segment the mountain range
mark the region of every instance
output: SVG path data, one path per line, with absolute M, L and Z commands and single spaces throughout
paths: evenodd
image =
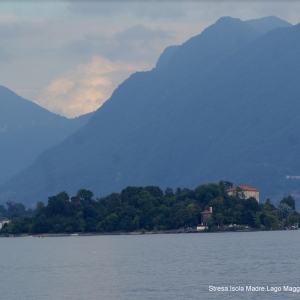
M 299 110 L 300 48 L 300 25 L 293 25 L 274 17 L 245 21 L 224 16 L 202 32 L 181 45 L 167 48 L 152 71 L 134 73 L 116 89 L 109 100 L 95 112 L 87 124 L 55 146 L 45 151 L 28 167 L 0 187 L 0 198 L 2 202 L 7 200 L 20 201 L 28 205 L 40 201 L 46 201 L 47 197 L 64 190 L 72 195 L 81 188 L 91 189 L 97 196 L 103 196 L 131 185 L 139 186 L 156 185 L 162 187 L 187 187 L 194 188 L 201 183 L 226 180 L 239 184 L 253 185 L 261 191 L 261 199 L 268 197 L 276 199 L 287 193 L 300 191 L 296 183 L 287 181 L 286 176 L 300 174 L 300 144 L 299 140 L 300 126 Z
M 50 112 L 34 103 L 19 96 L 6 87 L 0 86 L 0 177 L 0 185 L 21 171 L 35 160 L 38 155 L 45 150 L 63 141 L 68 136 L 76 131 L 81 127 L 86 124 L 92 114 L 88 114 L 74 119 L 68 119 Z

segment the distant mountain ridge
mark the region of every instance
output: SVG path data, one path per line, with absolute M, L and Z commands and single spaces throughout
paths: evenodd
M 270 16 L 268 17 L 264 17 L 259 19 L 255 19 L 244 21 L 259 31 L 261 34 L 265 34 L 270 31 L 276 28 L 291 27 L 292 25 L 291 23 L 287 22 L 286 21 L 274 16 Z
M 163 187 L 194 187 L 202 183 L 223 179 L 255 186 L 261 190 L 261 199 L 279 196 L 297 187 L 286 182 L 285 174 L 300 174 L 299 143 L 300 123 L 298 115 L 299 108 L 300 46 L 300 25 L 273 29 L 264 34 L 246 22 L 225 16 L 211 26 L 176 49 L 160 67 L 148 72 L 135 73 L 118 87 L 108 101 L 96 112 L 88 123 L 60 144 L 42 153 L 32 165 L 0 187 L 0 200 L 11 199 L 28 203 L 42 200 L 63 190 L 75 194 L 79 188 L 90 188 L 98 197 L 131 185 L 155 185 Z
M 44 150 L 57 144 L 65 139 L 69 135 L 87 123 L 91 115 L 88 114 L 81 117 L 70 119 L 52 113 L 32 102 L 20 97 L 6 87 L 0 86 L 0 177 L 0 183 L 3 183 L 29 165 Z
M 258 19 L 253 19 L 242 22 L 251 26 L 247 29 L 252 32 L 253 37 L 255 38 L 260 35 L 277 28 L 290 27 L 293 25 L 277 17 L 273 16 L 265 17 Z M 159 68 L 167 64 L 173 55 L 180 46 L 174 45 L 166 48 L 160 56 L 156 64 L 156 67 Z M 221 17 L 217 22 L 225 25 L 227 19 L 233 20 L 240 24 L 241 20 L 237 19 L 234 19 L 230 17 Z M 236 41 L 242 44 L 244 37 L 242 36 L 236 36 Z M 209 30 L 211 30 L 211 26 L 205 30 L 205 34 Z M 225 33 L 225 31 L 220 31 L 219 33 L 220 35 Z M 247 25 L 242 25 L 246 28 L 247 28 Z M 224 38 L 228 37 L 224 34 Z M 223 30 L 229 30 L 227 28 Z M 193 39 L 192 37 L 189 41 Z M 209 35 L 211 34 L 209 31 Z

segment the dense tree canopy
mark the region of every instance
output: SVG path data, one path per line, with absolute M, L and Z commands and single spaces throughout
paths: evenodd
M 298 213 L 294 211 L 295 201 L 290 196 L 282 200 L 277 210 L 268 198 L 265 204 L 259 203 L 253 198 L 245 199 L 238 194 L 230 196 L 226 191 L 228 183 L 222 181 L 218 184 L 214 183 L 200 185 L 194 190 L 177 188 L 175 192 L 169 187 L 163 192 L 160 188 L 155 186 L 137 187 L 129 186 L 120 193 L 114 193 L 99 199 L 93 199 L 92 190 L 80 189 L 75 196 L 70 198 L 65 191 L 48 198 L 47 206 L 42 202 L 38 202 L 35 210 L 26 210 L 23 204 L 7 202 L 8 209 L 0 205 L 0 217 L 12 219 L 10 223 L 4 225 L 1 234 L 38 233 L 108 232 L 121 231 L 125 232 L 147 230 L 147 231 L 170 230 L 182 228 L 192 228 L 201 223 L 201 212 L 212 206 L 213 212 L 212 216 L 208 221 L 209 229 L 213 230 L 232 224 L 248 226 L 259 229 L 279 229 L 286 225 L 298 222 L 300 218 Z

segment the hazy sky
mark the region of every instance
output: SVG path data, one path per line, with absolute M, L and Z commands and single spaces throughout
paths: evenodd
M 4 1 L 0 2 L 0 84 L 9 88 L 25 98 L 31 100 L 53 112 L 70 117 L 77 116 L 97 109 L 111 94 L 116 87 L 133 72 L 152 69 L 164 48 L 170 45 L 178 45 L 197 34 L 223 16 L 231 16 L 245 20 L 274 15 L 294 24 L 300 23 L 300 1 L 189 1 L 184 0 L 180 1 L 123 1 Z

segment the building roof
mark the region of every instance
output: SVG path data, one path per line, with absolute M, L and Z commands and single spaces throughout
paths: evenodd
M 227 188 L 227 192 L 237 191 L 235 190 L 238 188 L 242 191 L 252 191 L 259 192 L 259 190 L 254 188 L 250 186 L 243 185 L 239 185 L 239 186 L 228 189 Z
M 211 214 L 213 213 L 207 210 L 204 211 L 199 214 Z

